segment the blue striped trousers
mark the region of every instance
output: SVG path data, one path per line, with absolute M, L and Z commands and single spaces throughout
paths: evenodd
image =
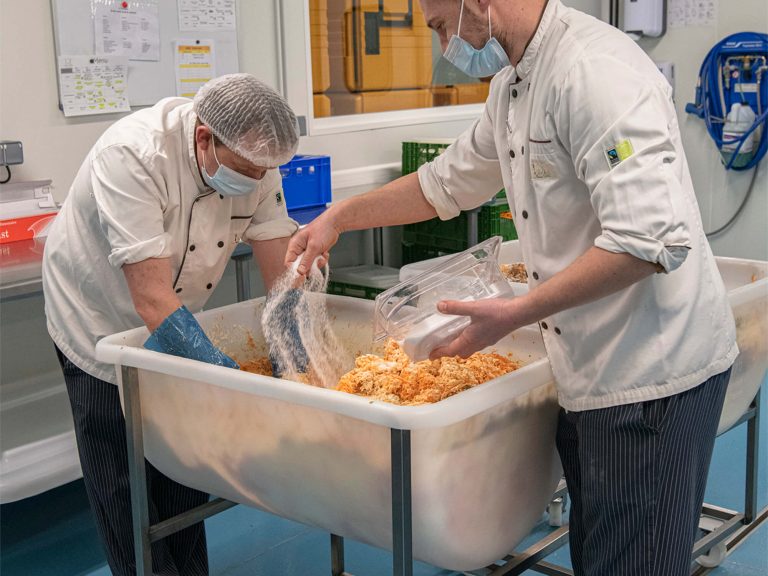
M 696 538 L 710 460 L 730 373 L 730 369 L 681 394 L 650 401 L 581 412 L 560 411 L 557 434 L 557 447 L 562 461 L 572 503 L 569 524 L 571 556 L 575 576 L 686 576 L 690 573 L 692 549 Z
M 135 564 L 125 422 L 121 408 L 117 386 L 89 375 L 73 364 L 57 347 L 57 355 L 64 375 L 73 415 L 78 450 L 87 494 L 99 536 L 104 547 L 109 566 L 114 576 L 135 576 Z M 152 544 L 153 574 L 159 576 L 206 576 L 208 572 L 207 548 L 204 527 L 202 522 Z M 146 462 L 150 521 L 154 524 L 209 501 L 208 495 L 179 484 L 166 477 Z

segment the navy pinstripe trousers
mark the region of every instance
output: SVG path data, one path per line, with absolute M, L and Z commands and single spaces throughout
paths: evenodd
M 569 526 L 572 565 L 576 576 L 686 576 L 690 573 L 692 549 L 695 541 L 714 442 L 730 374 L 730 369 L 681 394 L 651 401 L 580 412 L 559 411 L 557 443 L 572 503 Z
M 89 375 L 73 364 L 57 347 L 57 355 L 62 368 L 72 409 L 77 443 L 86 491 L 111 571 L 116 576 L 132 576 L 136 573 L 134 552 L 125 423 L 116 386 Z M 204 526 L 202 522 L 152 544 L 152 573 L 159 576 L 206 576 L 208 572 L 207 549 Z M 157 523 L 208 501 L 208 495 L 179 484 L 166 477 L 146 462 L 150 523 Z

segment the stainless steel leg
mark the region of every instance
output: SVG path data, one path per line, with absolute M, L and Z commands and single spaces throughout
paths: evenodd
M 609 0 L 609 22 L 612 26 L 617 27 L 619 26 L 619 5 L 618 0 Z
M 758 508 L 757 496 L 758 478 L 759 446 L 760 409 L 761 401 L 761 392 L 759 389 L 753 401 L 755 410 L 754 415 L 748 422 L 747 435 L 746 462 L 746 480 L 744 524 L 750 524 L 755 519 Z
M 240 302 L 251 299 L 250 280 L 250 255 L 245 256 L 234 256 L 235 266 L 237 298 L 237 302 Z
M 411 465 L 410 430 L 391 429 L 392 503 L 393 539 L 393 576 L 413 576 L 412 537 Z
M 344 545 L 344 541 L 343 537 L 331 533 L 331 560 L 332 576 L 348 576 L 345 570 Z
M 467 214 L 467 233 L 468 247 L 475 246 L 479 240 L 479 233 L 478 216 L 481 209 L 477 208 L 469 211 Z
M 383 232 L 383 228 L 379 227 L 378 228 L 374 228 L 372 232 L 373 236 L 373 250 L 374 264 L 380 266 L 384 266 L 384 251 Z
M 136 572 L 137 576 L 151 576 L 152 568 L 151 547 L 149 533 L 149 516 L 141 412 L 138 372 L 136 368 L 122 366 L 123 391 L 124 397 L 129 476 L 131 498 L 135 554 Z

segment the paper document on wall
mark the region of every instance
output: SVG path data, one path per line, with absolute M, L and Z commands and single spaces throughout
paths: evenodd
M 201 86 L 216 76 L 214 44 L 214 40 L 178 40 L 174 43 L 175 47 L 176 95 L 189 98 L 193 98 Z
M 128 62 L 126 56 L 99 56 L 74 55 L 59 57 L 58 64 L 60 99 L 65 116 L 77 116 L 130 111 L 127 93 L 128 84 L 127 77 Z
M 706 27 L 713 26 L 717 23 L 718 15 L 718 0 L 669 0 L 668 7 L 668 25 L 673 28 L 690 27 Z
M 131 60 L 156 61 L 160 60 L 160 39 L 158 5 L 158 0 L 128 0 L 121 2 L 106 0 L 96 0 L 93 5 L 95 48 L 97 55 L 125 55 Z
M 236 26 L 235 15 L 235 0 L 178 0 L 179 30 L 184 31 L 198 31 L 207 30 L 211 31 L 230 30 L 235 30 Z

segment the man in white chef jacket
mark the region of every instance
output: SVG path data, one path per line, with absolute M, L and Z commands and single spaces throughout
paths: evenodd
M 445 57 L 471 76 L 494 76 L 485 108 L 478 120 L 432 163 L 372 193 L 337 204 L 292 239 L 287 258 L 290 262 L 305 251 L 299 271 L 305 271 L 314 256 L 328 250 L 343 231 L 458 216 L 459 212 L 480 206 L 505 186 L 529 276 L 529 294 L 516 299 L 441 303 L 440 312 L 471 316 L 472 324 L 453 341 L 434 351 L 432 356 L 465 355 L 491 345 L 513 330 L 535 322 L 540 326 L 557 384 L 560 404 L 557 443 L 573 503 L 570 518 L 571 555 L 575 574 L 595 576 L 674 576 L 688 573 L 712 448 L 732 364 L 738 353 L 734 324 L 723 285 L 704 234 L 676 118 L 671 88 L 645 53 L 623 33 L 556 0 L 420 0 L 426 19 L 442 40 Z
M 117 576 L 135 574 L 124 421 L 119 400 L 114 367 L 95 360 L 95 342 L 107 335 L 146 324 L 151 333 L 146 348 L 234 368 L 238 365 L 210 342 L 190 312 L 200 310 L 219 282 L 234 247 L 246 240 L 252 247 L 267 288 L 282 271 L 288 239 L 299 227 L 287 214 L 278 167 L 292 158 L 298 145 L 297 120 L 287 103 L 273 90 L 249 74 L 231 74 L 214 79 L 202 87 L 194 99 L 168 98 L 115 122 L 94 145 L 79 170 L 65 202 L 47 238 L 43 267 L 43 281 L 48 329 L 55 344 L 69 393 L 86 489 L 111 571 Z M 153 573 L 171 576 L 194 576 L 208 574 L 206 543 L 202 522 L 153 544 Z M 175 483 L 148 464 L 150 519 L 153 524 L 206 502 L 209 496 Z

